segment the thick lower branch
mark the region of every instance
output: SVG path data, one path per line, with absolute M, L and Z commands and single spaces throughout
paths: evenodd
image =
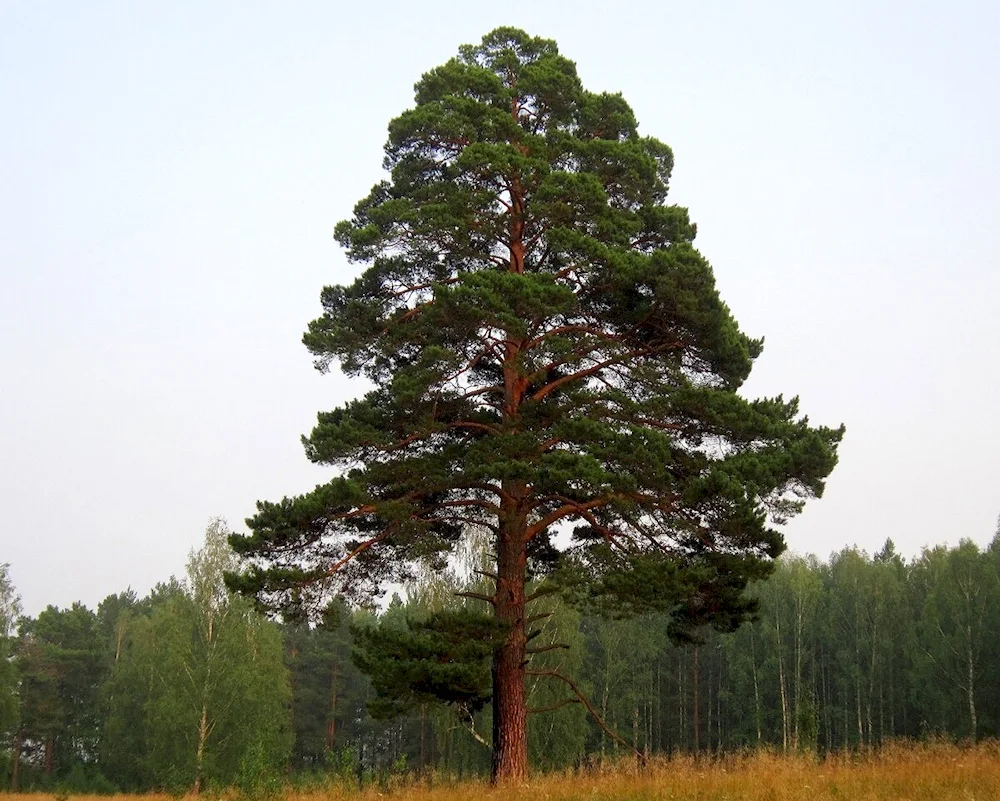
M 542 669 L 534 670 L 528 669 L 525 674 L 537 676 L 546 676 L 558 679 L 567 684 L 603 731 L 615 741 L 632 751 L 640 762 L 644 764 L 647 756 L 640 751 L 610 728 L 604 721 L 600 715 L 573 680 L 556 670 L 552 669 Z
M 618 494 L 610 494 L 581 503 L 568 498 L 564 499 L 563 505 L 541 518 L 527 529 L 526 535 L 528 540 L 547 529 L 556 522 L 565 517 L 575 514 L 582 516 L 589 511 L 609 505 L 620 497 Z
M 334 575 L 347 564 L 374 545 L 382 541 L 397 529 L 399 525 L 394 523 L 389 526 L 377 535 L 363 542 L 330 567 L 328 571 L 328 575 Z

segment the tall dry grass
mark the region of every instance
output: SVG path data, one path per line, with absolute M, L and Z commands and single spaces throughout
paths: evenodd
M 286 792 L 280 801 L 702 801 L 1000 801 L 1000 743 L 994 741 L 968 746 L 934 743 L 924 744 L 902 743 L 885 746 L 876 753 L 832 755 L 821 761 L 807 756 L 787 756 L 766 752 L 750 752 L 714 760 L 685 757 L 652 761 L 641 769 L 629 763 L 540 776 L 520 785 L 495 788 L 484 782 L 457 782 L 438 776 L 416 781 L 398 780 L 387 786 L 357 787 L 333 786 L 322 791 Z M 51 795 L 16 796 L 0 794 L 0 801 L 64 801 Z M 173 801 L 169 796 L 145 795 L 141 801 Z M 107 797 L 73 796 L 80 801 L 107 801 Z M 120 801 L 137 797 L 115 796 Z

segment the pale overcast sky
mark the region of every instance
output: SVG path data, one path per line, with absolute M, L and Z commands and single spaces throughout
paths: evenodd
M 500 24 L 557 40 L 591 90 L 621 91 L 636 111 L 642 132 L 671 144 L 677 160 L 671 200 L 689 207 L 722 293 L 746 332 L 767 337 L 747 395 L 799 394 L 812 422 L 849 427 L 827 494 L 785 529 L 791 548 L 825 557 L 849 544 L 876 551 L 888 536 L 910 557 L 928 544 L 991 540 L 1000 509 L 1000 4 L 993 2 L 651 2 L 360 3 L 308 2 L 0 2 L 0 562 L 8 562 L 28 613 L 81 600 L 89 605 L 130 585 L 141 593 L 182 568 L 210 518 L 221 514 L 239 529 L 256 501 L 307 491 L 330 474 L 307 463 L 298 440 L 321 409 L 330 409 L 363 389 L 337 374 L 319 376 L 299 340 L 324 284 L 348 282 L 355 273 L 332 239 L 332 229 L 379 178 L 386 123 L 411 104 L 416 78 Z

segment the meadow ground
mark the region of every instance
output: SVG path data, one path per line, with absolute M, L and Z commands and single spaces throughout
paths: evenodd
M 626 763 L 612 768 L 596 768 L 541 776 L 519 785 L 494 788 L 483 782 L 457 782 L 438 777 L 418 781 L 402 779 L 362 788 L 335 785 L 323 790 L 285 792 L 279 801 L 490 801 L 726 801 L 934 801 L 1000 801 L 1000 742 L 993 741 L 971 746 L 957 746 L 943 743 L 890 745 L 873 754 L 849 754 L 830 756 L 823 760 L 757 752 L 717 760 L 682 758 L 654 761 L 640 769 Z M 0 794 L 0 801 L 57 801 L 57 796 L 41 794 L 19 795 Z M 170 796 L 120 796 L 116 800 L 173 801 Z M 109 801 L 107 796 L 71 796 L 80 801 Z

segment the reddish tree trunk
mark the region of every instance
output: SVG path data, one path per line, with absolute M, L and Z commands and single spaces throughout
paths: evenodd
M 525 678 L 526 645 L 525 596 L 526 566 L 525 519 L 518 508 L 519 500 L 512 499 L 508 504 L 506 519 L 502 525 L 497 564 L 498 573 L 495 609 L 497 618 L 509 628 L 502 646 L 495 653 L 493 663 L 493 750 L 492 779 L 494 784 L 525 779 L 528 771 Z M 512 488 L 515 498 L 523 488 Z
M 506 479 L 502 481 L 498 536 L 496 592 L 493 599 L 495 616 L 508 629 L 505 641 L 494 654 L 492 670 L 493 686 L 493 745 L 491 779 L 495 784 L 523 780 L 528 772 L 525 677 L 527 633 L 526 629 L 527 517 L 526 504 L 530 491 L 524 480 Z M 504 400 L 503 416 L 506 423 L 517 423 L 528 383 L 518 362 L 523 344 L 508 331 L 503 360 Z M 525 194 L 520 176 L 515 173 L 509 177 L 510 209 L 508 240 L 509 260 L 508 271 L 522 275 L 525 270 L 524 222 Z M 516 123 L 519 113 L 519 100 L 515 97 L 512 101 L 511 113 Z

